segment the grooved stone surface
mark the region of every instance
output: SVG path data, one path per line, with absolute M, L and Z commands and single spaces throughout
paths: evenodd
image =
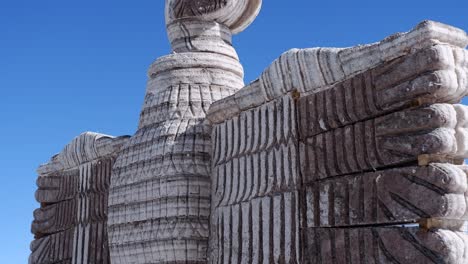
M 437 45 L 418 51 L 417 53 L 402 57 L 339 83 L 325 90 L 301 98 L 300 103 L 302 123 L 301 133 L 302 137 L 309 137 L 323 132 L 370 118 L 376 117 L 389 112 L 428 102 L 435 103 L 457 102 L 468 93 L 468 51 L 463 49 L 447 45 Z
M 328 229 L 322 228 L 313 228 L 307 229 L 305 257 L 304 263 L 316 264 L 335 263 L 344 263 L 351 264 L 364 263 L 387 264 L 399 263 L 418 264 L 437 264 L 441 263 L 460 264 L 468 263 L 468 235 L 465 233 L 446 230 L 433 230 L 427 231 L 416 228 L 378 227 L 372 228 L 350 228 L 346 229 L 332 228 Z
M 463 113 L 468 110 L 466 106 L 445 104 L 436 104 L 426 107 L 404 110 L 365 121 L 342 127 L 304 139 L 301 143 L 301 152 L 303 156 L 303 172 L 305 181 L 308 182 L 329 177 L 384 168 L 390 166 L 394 166 L 411 163 L 415 163 L 420 155 L 427 154 L 467 157 L 468 153 L 465 147 L 467 139 L 466 134 L 467 129 L 465 115 L 457 115 L 457 108 Z M 300 122 L 303 129 L 308 126 L 308 122 Z
M 468 45 L 468 35 L 462 30 L 432 21 L 425 21 L 409 32 L 396 34 L 378 43 L 342 49 L 330 48 L 293 49 L 283 54 L 266 69 L 259 78 L 233 95 L 215 103 L 208 116 L 211 122 L 219 123 L 247 109 L 255 107 L 293 91 L 306 95 L 320 93 L 319 98 L 332 99 L 335 93 L 337 97 L 354 93 L 350 100 L 356 100 L 357 104 L 346 110 L 351 115 L 367 106 L 372 116 L 382 111 L 390 111 L 420 97 L 423 101 L 452 103 L 467 94 L 467 51 L 463 49 Z M 357 121 L 351 117 L 341 121 L 346 124 Z M 434 87 L 424 87 L 425 83 L 434 85 Z M 383 97 L 371 99 L 372 94 Z M 224 111 L 220 112 L 221 105 L 225 106 Z M 357 101 L 367 98 L 368 102 Z M 346 105 L 350 107 L 352 102 L 348 101 Z M 413 82 L 413 88 L 407 81 Z M 334 108 L 330 104 L 327 109 Z M 430 92 L 429 96 L 423 92 Z
M 306 187 L 305 203 L 307 208 L 307 227 L 331 227 L 335 226 L 342 227 L 363 225 L 417 222 L 421 219 L 428 218 L 467 220 L 468 208 L 466 203 L 467 183 L 467 175 L 463 167 L 447 164 L 433 164 L 426 167 L 405 167 L 368 173 L 344 176 L 337 179 L 330 179 L 312 184 Z
M 126 139 L 124 137 L 118 138 L 112 138 L 108 136 L 92 133 L 85 133 L 76 138 L 48 163 L 39 168 L 39 176 L 37 181 L 38 189 L 36 193 L 36 200 L 41 203 L 41 207 L 34 212 L 34 219 L 31 229 L 36 238 L 31 245 L 32 254 L 29 259 L 29 263 L 34 264 L 67 263 L 110 263 L 109 256 L 107 226 L 108 191 L 112 166 L 119 149 Z
M 212 201 L 210 251 L 210 263 L 298 263 L 300 256 L 300 235 L 299 194 L 300 178 L 298 164 L 298 144 L 295 113 L 295 103 L 290 94 L 251 110 L 243 112 L 238 116 L 216 125 L 213 130 L 214 143 L 212 161 L 213 170 L 212 183 Z

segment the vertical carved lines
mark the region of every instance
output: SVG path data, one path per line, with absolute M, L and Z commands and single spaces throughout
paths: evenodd
M 231 195 L 231 199 L 225 200 L 224 204 L 246 200 L 275 191 L 287 190 L 299 182 L 296 168 L 297 160 L 297 152 L 296 135 L 293 134 L 295 130 L 295 121 L 290 113 L 295 111 L 291 104 L 292 99 L 288 96 L 284 99 L 278 100 L 263 107 L 242 113 L 247 123 L 254 122 L 251 126 L 247 126 L 245 135 L 238 134 L 245 123 L 240 121 L 242 117 L 227 121 L 214 127 L 214 132 L 216 139 L 215 146 L 213 150 L 214 160 L 213 158 L 214 170 L 221 171 L 215 175 L 219 184 L 222 172 L 228 172 L 226 180 L 228 188 L 227 192 L 220 196 Z M 242 142 L 248 142 L 253 139 L 254 143 L 248 147 L 242 149 Z M 240 147 L 229 147 L 229 145 L 237 145 Z M 236 140 L 234 138 L 244 138 Z
M 414 167 L 422 154 L 446 157 L 464 157 L 464 134 L 465 112 L 457 105 L 445 104 L 452 102 L 450 98 L 459 97 L 459 85 L 466 92 L 466 84 L 456 83 L 453 69 L 461 66 L 451 60 L 457 49 L 442 45 L 437 45 L 381 65 L 319 91 L 312 91 L 298 100 L 300 141 L 300 164 L 304 187 L 302 194 L 303 226 L 307 236 L 303 242 L 306 263 L 461 263 L 454 255 L 464 260 L 467 236 L 451 241 L 456 232 L 439 230 L 429 233 L 417 228 L 388 229 L 368 226 L 381 226 L 402 223 L 415 223 L 428 218 L 434 218 L 457 228 L 457 223 L 466 219 L 466 176 L 461 167 L 449 164 L 433 164 L 427 167 Z M 432 242 L 452 248 L 454 252 L 431 249 Z M 449 181 L 454 185 L 440 185 L 442 179 Z M 456 70 L 458 76 L 467 74 L 461 73 Z
M 30 262 L 36 264 L 44 263 L 109 263 L 109 258 L 107 228 L 107 202 L 111 168 L 114 162 L 114 158 L 100 158 L 100 159 L 82 164 L 78 167 L 65 171 L 55 173 L 50 176 L 46 175 L 41 175 L 38 180 L 38 200 L 43 202 L 43 206 L 35 212 L 35 219 L 31 228 L 39 240 L 33 241 Z M 58 190 L 54 186 L 61 186 Z M 51 185 L 52 189 L 47 188 Z
M 460 94 L 466 94 L 466 86 L 463 81 L 455 81 L 466 79 L 466 69 L 463 62 L 450 60 L 454 55 L 460 53 L 459 49 L 443 45 L 437 45 L 399 59 L 391 63 L 385 64 L 333 85 L 328 88 L 302 97 L 299 101 L 299 108 L 302 122 L 307 125 L 302 126 L 301 133 L 302 138 L 310 137 L 329 130 L 334 129 L 368 119 L 373 118 L 409 107 L 416 102 L 447 103 L 455 102 L 460 99 Z
M 298 210 L 297 192 L 293 192 L 269 197 L 257 198 L 247 202 L 229 207 L 216 208 L 213 213 L 214 217 L 220 219 L 224 218 L 224 229 L 218 229 L 217 237 L 222 239 L 216 244 L 223 248 L 223 258 L 218 255 L 218 259 L 211 259 L 212 263 L 220 263 L 219 259 L 223 259 L 222 263 L 299 263 L 299 252 L 300 248 L 299 243 L 299 228 L 300 224 Z M 226 212 L 229 212 L 230 220 L 226 221 Z
M 212 221 L 225 224 L 223 228 L 217 228 L 213 239 L 222 240 L 214 243 L 222 254 L 214 254 L 211 263 L 299 263 L 300 253 L 300 244 L 299 197 L 297 190 L 301 183 L 298 166 L 298 148 L 296 132 L 295 102 L 289 95 L 254 109 L 240 113 L 240 115 L 215 126 L 213 134 L 215 139 L 213 153 L 213 177 L 217 185 L 212 214 Z M 229 212 L 228 220 L 225 212 Z M 231 148 L 228 144 L 234 144 Z

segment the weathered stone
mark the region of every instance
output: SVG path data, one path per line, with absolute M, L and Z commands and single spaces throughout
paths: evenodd
M 29 258 L 29 263 L 73 263 L 75 255 L 74 248 L 76 237 L 74 237 L 75 232 L 72 228 L 63 232 L 53 234 L 34 240 L 31 244 L 30 248 L 32 252 Z M 102 251 L 97 248 L 96 252 L 102 253 Z M 110 263 L 108 262 L 102 262 L 105 263 Z
M 128 140 L 128 136 L 119 137 L 115 138 L 107 135 L 90 132 L 87 132 L 77 137 L 64 148 L 63 151 L 53 156 L 49 162 L 40 166 L 36 171 L 41 175 L 47 175 L 66 170 L 76 168 L 85 163 L 96 160 L 102 157 L 111 156 L 116 154 Z
M 304 162 L 303 167 L 304 181 L 309 182 L 329 177 L 371 170 L 417 162 L 419 155 L 428 154 L 444 155 L 464 158 L 468 156 L 462 146 L 458 147 L 458 142 L 465 142 L 465 133 L 458 132 L 465 130 L 465 121 L 457 118 L 457 113 L 454 106 L 447 104 L 436 104 L 427 107 L 405 110 L 366 121 L 343 127 L 305 139 L 301 145 L 301 158 Z M 460 108 L 467 108 L 464 106 L 456 106 Z
M 436 218 L 442 221 L 461 220 L 467 220 L 468 209 L 465 196 L 468 189 L 467 180 L 467 174 L 463 171 L 462 167 L 448 164 L 433 164 L 426 167 L 406 167 L 341 177 L 318 182 L 307 187 L 305 191 L 305 202 L 307 210 L 307 227 L 338 227 L 408 223 L 417 223 L 424 219 Z
M 34 212 L 32 230 L 36 237 L 31 246 L 30 263 L 228 263 L 468 263 L 468 237 L 460 231 L 468 227 L 468 166 L 460 165 L 468 155 L 468 107 L 455 104 L 468 93 L 468 35 L 461 30 L 435 22 L 425 21 L 407 33 L 393 35 L 378 43 L 350 48 L 330 48 L 294 49 L 283 54 L 254 81 L 244 87 L 242 67 L 232 43 L 232 35 L 243 30 L 254 20 L 260 9 L 261 0 L 166 0 L 166 25 L 173 53 L 158 59 L 149 68 L 146 94 L 137 133 L 129 139 L 88 133 L 77 138 L 47 164 L 40 167 L 36 197 L 42 207 Z
M 251 201 L 225 207 L 218 207 L 212 213 L 212 232 L 210 244 L 210 257 L 211 263 L 258 263 L 299 263 L 300 237 L 299 229 L 300 227 L 300 221 L 298 211 L 298 192 L 288 193 L 283 194 L 268 196 L 252 199 Z
M 238 263 L 240 258 L 240 263 L 298 263 L 300 255 L 299 238 L 300 240 L 299 196 L 297 191 L 300 185 L 297 149 L 298 142 L 295 117 L 296 111 L 294 99 L 291 95 L 287 95 L 256 108 L 243 112 L 239 115 L 214 126 L 213 133 L 214 142 L 212 159 L 213 171 L 211 224 L 215 227 L 211 237 L 210 256 L 211 263 Z M 227 222 L 223 221 L 227 216 L 231 220 Z M 225 215 L 226 209 L 230 214 Z
M 383 264 L 390 263 L 413 264 L 445 263 L 458 264 L 468 263 L 468 237 L 466 233 L 446 230 L 431 230 L 427 231 L 416 228 L 400 227 L 367 227 L 365 228 L 311 228 L 307 229 L 307 245 L 304 263 L 318 264 L 333 263 L 374 263 Z
M 114 138 L 104 135 L 92 133 L 85 133 L 75 139 L 69 144 L 47 164 L 43 165 L 38 169 L 39 177 L 37 181 L 38 189 L 36 193 L 36 200 L 41 203 L 41 207 L 34 212 L 34 220 L 32 224 L 32 231 L 37 239 L 30 244 L 32 253 L 28 262 L 32 264 L 51 263 L 109 263 L 109 256 L 107 227 L 108 193 L 111 171 L 112 166 L 120 148 L 126 142 L 126 137 Z
M 213 149 L 212 162 L 213 166 L 213 204 L 217 206 L 224 206 L 279 192 L 296 189 L 300 181 L 298 166 L 297 145 L 295 113 L 295 102 L 289 95 L 257 108 L 243 112 L 237 117 L 214 126 L 212 138 L 216 139 Z
M 433 102 L 452 102 L 458 100 L 467 93 L 467 53 L 464 49 L 468 44 L 468 35 L 461 30 L 431 21 L 425 21 L 408 33 L 394 35 L 378 43 L 350 48 L 339 49 L 333 48 L 295 49 L 286 52 L 264 71 L 258 79 L 239 91 L 236 106 L 239 110 L 225 110 L 231 114 L 224 117 L 228 119 L 242 111 L 256 106 L 279 97 L 289 92 L 297 91 L 303 94 L 320 93 L 333 100 L 334 93 L 356 92 L 364 99 L 368 93 L 385 94 L 385 98 L 373 98 L 374 102 L 368 101 L 369 107 L 382 105 L 383 109 L 369 109 L 374 111 L 365 115 L 376 115 L 378 111 L 389 111 L 407 103 L 406 101 L 419 98 Z M 207 115 L 211 122 L 218 123 L 223 120 L 216 115 L 216 107 Z M 351 114 L 367 104 L 342 111 Z M 379 83 L 367 78 L 382 74 Z M 413 81 L 402 78 L 408 74 L 414 77 Z M 425 83 L 433 83 L 435 87 L 424 87 Z M 223 105 L 225 100 L 220 100 L 213 105 Z M 343 122 L 359 121 L 348 117 Z M 410 94 L 405 94 L 407 88 L 414 89 Z M 349 84 L 350 79 L 362 83 Z M 427 95 L 422 91 L 430 91 L 434 95 Z M 382 69 L 395 70 L 386 73 Z M 444 89 L 451 92 L 444 95 Z M 351 96 L 355 101 L 360 98 Z M 330 104 L 327 108 L 334 108 Z M 411 87 L 413 83 L 418 86 Z M 439 86 L 438 81 L 443 81 Z M 402 102 L 398 100 L 407 100 Z

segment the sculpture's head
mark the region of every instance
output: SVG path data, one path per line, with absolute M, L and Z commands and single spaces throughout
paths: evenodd
M 262 0 L 166 0 L 166 24 L 170 24 L 175 20 L 183 18 L 195 18 L 206 21 L 215 21 L 228 27 L 234 35 L 242 31 L 251 24 L 260 11 Z

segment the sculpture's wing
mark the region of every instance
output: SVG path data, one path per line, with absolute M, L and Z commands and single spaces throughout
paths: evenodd
M 109 263 L 109 254 L 107 240 L 107 207 L 108 191 L 112 165 L 119 150 L 126 141 L 127 137 L 114 138 L 106 135 L 91 133 L 84 133 L 76 138 L 64 148 L 62 152 L 53 157 L 49 163 L 41 166 L 38 170 L 39 176 L 37 181 L 38 189 L 36 193 L 36 200 L 41 203 L 41 207 L 34 212 L 34 220 L 32 224 L 32 231 L 36 239 L 31 244 L 32 253 L 29 260 L 30 264 L 49 263 Z
M 211 105 L 208 117 L 213 124 L 213 150 L 211 259 L 218 263 L 237 262 L 240 258 L 242 263 L 332 263 L 432 263 L 467 263 L 468 236 L 456 231 L 467 215 L 465 194 L 468 190 L 466 168 L 460 165 L 467 156 L 468 107 L 454 104 L 468 93 L 468 53 L 465 49 L 468 39 L 463 31 L 434 22 L 424 22 L 408 33 L 395 35 L 375 44 L 344 49 L 317 49 L 292 50 L 282 55 L 258 79 L 235 94 Z M 426 228 L 436 228 L 429 232 L 417 227 L 393 227 L 397 224 L 419 223 Z

